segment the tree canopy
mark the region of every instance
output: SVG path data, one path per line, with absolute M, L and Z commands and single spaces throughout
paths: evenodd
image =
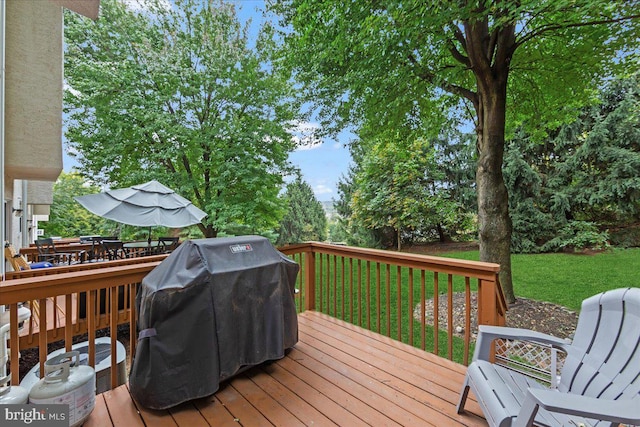
M 512 227 L 508 209 L 508 196 L 502 173 L 505 133 L 521 125 L 543 136 L 547 127 L 554 127 L 578 115 L 578 107 L 591 102 L 602 77 L 613 75 L 638 64 L 637 42 L 640 36 L 638 2 L 623 0 L 525 0 L 517 2 L 503 1 L 405 1 L 329 0 L 318 2 L 311 0 L 271 0 L 271 9 L 281 14 L 287 42 L 285 54 L 328 125 L 338 129 L 348 123 L 380 130 L 408 128 L 420 136 L 437 134 L 442 123 L 455 113 L 468 113 L 475 123 L 478 154 L 476 176 L 479 228 L 480 260 L 501 263 L 500 279 L 509 302 L 515 301 L 511 276 L 510 248 Z
M 62 172 L 55 183 L 53 189 L 53 201 L 48 221 L 39 223 L 39 227 L 43 229 L 46 236 L 75 237 L 83 235 L 113 235 L 113 222 L 104 219 L 88 211 L 75 201 L 74 197 L 101 192 L 99 186 L 88 184 L 80 174 Z
M 354 218 L 369 228 L 378 228 L 391 227 L 395 232 L 398 251 L 400 250 L 403 234 L 417 229 L 434 228 L 454 221 L 457 206 L 436 186 L 443 178 L 436 162 L 434 148 L 425 139 L 417 139 L 413 141 L 392 140 L 374 141 L 366 151 L 360 171 L 356 176 L 356 188 L 351 200 Z
M 277 226 L 285 205 L 278 195 L 284 184 L 282 177 L 290 172 L 288 154 L 295 146 L 291 133 L 302 118 L 299 100 L 288 76 L 272 57 L 274 33 L 268 26 L 262 27 L 256 41 L 249 40 L 247 27 L 241 27 L 232 4 L 221 1 L 178 0 L 171 2 L 152 0 L 145 2 L 146 10 L 130 10 L 123 1 L 102 0 L 100 20 L 92 22 L 72 13 L 65 14 L 65 72 L 67 87 L 65 91 L 66 135 L 70 151 L 77 156 L 82 174 L 96 181 L 117 188 L 156 179 L 189 199 L 208 214 L 200 228 L 205 236 L 212 237 L 229 225 L 246 225 L 254 232 Z

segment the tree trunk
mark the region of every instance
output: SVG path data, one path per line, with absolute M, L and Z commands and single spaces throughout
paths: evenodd
M 397 239 L 397 251 L 400 252 L 401 250 L 401 242 L 402 240 L 401 235 L 401 231 L 399 227 L 396 231 Z
M 478 161 L 476 174 L 478 209 L 480 256 L 480 261 L 499 263 L 501 267 L 499 277 L 508 304 L 515 302 L 511 271 L 511 243 L 512 225 L 508 209 L 508 195 L 502 172 L 504 145 L 506 97 L 507 80 L 506 75 L 499 77 L 495 75 L 487 76 L 478 85 L 479 90 L 478 117 Z
M 441 243 L 445 243 L 446 239 L 446 238 L 442 224 L 438 223 L 436 226 L 438 235 L 439 237 L 439 242 Z
M 209 225 L 206 226 L 201 223 L 198 226 L 203 234 L 205 238 L 213 238 L 217 237 L 218 231 L 217 229 L 213 228 L 213 226 Z

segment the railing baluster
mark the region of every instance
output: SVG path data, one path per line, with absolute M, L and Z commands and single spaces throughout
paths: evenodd
M 358 326 L 362 326 L 363 322 L 362 303 L 362 270 L 361 261 L 362 260 L 358 259 L 357 266 L 357 300 Z
M 111 299 L 109 308 L 110 312 L 110 327 L 111 349 L 112 355 L 117 348 L 116 345 L 118 329 L 117 327 L 118 321 L 118 317 L 119 301 L 118 296 L 119 286 L 112 286 L 110 289 Z M 118 383 L 117 357 L 111 357 L 111 388 L 115 389 Z
M 319 278 L 319 298 L 320 306 L 319 308 L 320 312 L 323 312 L 323 282 L 324 284 L 323 277 L 323 264 L 324 258 L 325 258 L 323 254 L 320 254 L 319 261 L 319 269 L 320 273 Z M 327 270 L 327 278 L 328 276 L 328 268 Z
M 464 359 L 463 364 L 468 365 L 469 363 L 470 342 L 471 328 L 471 299 L 470 278 L 467 276 L 465 276 L 465 326 L 464 349 Z
M 426 301 L 426 288 L 425 271 L 423 268 L 421 271 L 421 277 L 420 281 L 421 285 L 421 308 L 420 312 L 421 324 L 421 342 L 422 350 L 426 350 L 426 305 L 425 307 Z
M 397 317 L 396 315 L 397 329 L 397 340 L 402 342 L 402 318 L 403 320 L 402 311 L 402 277 L 401 266 L 398 265 L 396 268 L 396 298 L 397 300 L 396 305 Z
M 454 329 L 453 320 L 453 277 L 450 273 L 448 276 L 448 308 L 447 319 L 448 341 L 448 358 L 451 360 L 453 356 L 453 333 Z
M 376 263 L 376 292 L 377 300 L 376 298 L 377 310 L 377 333 L 381 333 L 382 330 L 381 325 L 381 272 L 380 263 Z
M 414 293 L 413 284 L 413 268 L 409 268 L 408 272 L 409 276 L 408 277 L 409 283 L 408 300 L 409 298 L 408 307 L 409 333 L 409 344 L 413 346 L 414 345 L 413 328 L 414 327 L 413 322 L 414 318 L 413 313 L 414 309 L 413 304 L 413 291 Z
M 341 256 L 341 317 L 343 320 L 346 319 L 345 306 L 345 273 L 346 275 L 345 266 L 345 258 Z
M 353 294 L 354 275 L 353 272 L 353 258 L 349 258 L 349 303 L 350 321 L 353 325 L 354 311 L 353 313 L 354 308 L 353 299 L 354 301 Z
M 45 298 L 39 300 L 39 343 L 40 378 L 44 377 L 44 363 L 47 357 L 47 299 Z
M 433 311 L 434 323 L 433 327 L 434 329 L 433 333 L 434 337 L 434 346 L 433 350 L 434 354 L 439 355 L 439 293 L 438 285 L 439 275 L 436 270 L 434 273 L 434 284 L 433 307 Z
M 95 368 L 96 360 L 95 342 L 96 334 L 96 312 L 97 290 L 92 290 L 88 292 L 87 299 L 86 313 L 88 326 L 88 345 L 89 349 L 88 354 L 89 354 L 88 361 L 88 365 Z
M 391 322 L 390 314 L 391 308 L 390 310 L 391 305 L 390 284 L 390 264 L 386 264 L 386 276 L 385 281 L 386 289 L 385 287 L 386 293 L 386 335 L 390 338 Z
M 137 286 L 136 284 L 130 284 L 129 301 L 130 312 L 129 333 L 129 345 L 130 351 L 128 356 L 129 358 L 129 362 L 128 366 L 132 366 L 133 358 L 135 357 L 137 341 L 137 315 L 136 308 Z M 112 358 L 116 358 L 115 349 L 111 349 L 112 353 Z
M 338 318 L 338 258 L 335 254 L 333 257 L 333 316 Z
M 327 253 L 326 258 L 326 269 L 327 273 L 326 282 L 326 308 L 324 312 L 325 312 L 330 315 L 331 305 L 331 282 L 332 284 L 331 277 L 331 257 Z
M 370 261 L 366 261 L 366 281 L 365 279 L 366 286 L 366 315 L 367 329 L 371 330 L 371 320 L 370 316 L 371 304 L 371 295 L 372 291 L 371 288 L 370 265 Z
M 64 326 L 65 333 L 65 351 L 68 352 L 72 350 L 73 332 L 73 313 L 72 294 L 66 294 L 65 297 L 65 328 Z
M 18 303 L 14 303 L 9 306 L 10 314 L 9 312 L 10 322 L 11 325 L 16 325 L 16 327 L 11 326 L 10 331 L 10 338 L 11 342 L 10 353 L 10 360 L 15 361 L 19 361 L 19 353 L 18 322 Z M 15 362 L 17 363 L 12 363 L 11 370 L 11 385 L 19 385 L 19 363 Z
M 315 310 L 316 296 L 316 284 L 315 253 L 311 251 L 307 251 L 305 254 L 305 299 L 304 310 Z

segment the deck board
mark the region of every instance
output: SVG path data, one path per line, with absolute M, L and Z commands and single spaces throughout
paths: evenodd
M 95 409 L 86 426 L 105 425 L 103 421 L 110 421 L 113 426 L 147 425 L 160 426 L 304 426 L 357 426 L 361 425 L 390 426 L 432 425 L 437 426 L 487 426 L 476 402 L 470 399 L 467 406 L 470 412 L 460 415 L 456 413 L 455 406 L 464 376 L 465 367 L 380 335 L 316 312 L 305 312 L 299 316 L 299 342 L 283 359 L 258 366 L 224 383 L 215 395 L 182 404 L 167 411 L 153 411 L 141 407 L 131 399 L 126 384 L 97 397 Z

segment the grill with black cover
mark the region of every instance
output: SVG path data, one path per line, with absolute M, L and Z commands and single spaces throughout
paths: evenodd
M 136 301 L 140 335 L 129 379 L 130 391 L 135 400 L 147 408 L 165 409 L 189 400 L 210 395 L 218 390 L 220 382 L 251 366 L 283 357 L 286 349 L 293 347 L 298 339 L 297 317 L 294 296 L 296 278 L 299 270 L 299 265 L 282 254 L 265 238 L 257 236 L 192 240 L 186 241 L 143 279 Z

